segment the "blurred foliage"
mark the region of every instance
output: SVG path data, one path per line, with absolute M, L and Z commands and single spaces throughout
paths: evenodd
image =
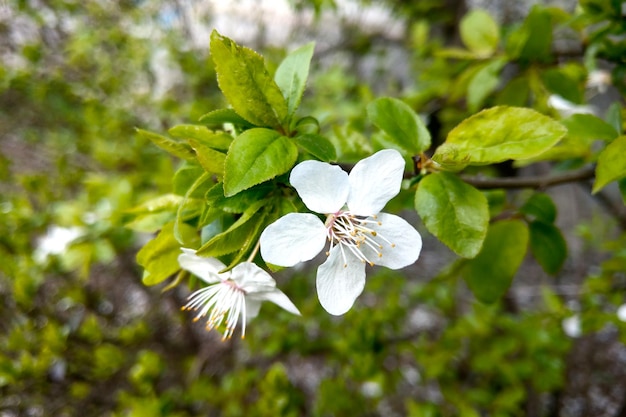
M 280 288 L 296 302 L 304 317 L 296 319 L 272 305 L 265 305 L 244 339 L 221 342 L 216 332 L 206 333 L 179 309 L 189 291 L 181 286 L 162 294 L 163 287 L 144 287 L 134 254 L 164 224 L 172 220 L 166 209 L 126 228 L 144 202 L 174 191 L 171 183 L 188 186 L 177 159 L 167 157 L 135 128 L 160 132 L 178 124 L 193 123 L 209 111 L 224 106 L 205 38 L 197 43 L 189 18 L 210 27 L 211 10 L 167 2 L 32 1 L 12 0 L 0 4 L 0 315 L 0 415 L 110 416 L 348 416 L 361 415 L 458 416 L 585 415 L 569 405 L 582 402 L 589 415 L 617 415 L 624 412 L 626 324 L 614 312 L 626 302 L 626 261 L 623 206 L 618 188 L 594 195 L 591 214 L 575 218 L 565 237 L 583 248 L 564 258 L 556 217 L 559 210 L 548 193 L 485 191 L 491 217 L 511 216 L 531 223 L 530 246 L 541 267 L 522 265 L 521 282 L 495 304 L 478 303 L 460 276 L 466 265 L 433 239 L 427 240 L 419 263 L 401 273 L 379 270 L 368 278 L 366 293 L 349 314 L 340 318 L 329 317 L 318 305 L 310 270 L 276 273 Z M 623 132 L 626 57 L 623 11 L 615 0 L 583 0 L 573 16 L 558 8 L 535 6 L 524 20 L 501 26 L 483 11 L 462 15 L 443 0 L 420 2 L 384 2 L 406 24 L 406 36 L 399 41 L 351 25 L 350 53 L 362 59 L 377 55 L 380 45 L 400 44 L 412 78 L 399 80 L 384 72 L 400 63 L 379 56 L 382 70 L 371 80 L 349 67 L 314 61 L 300 113 L 313 115 L 344 161 L 355 161 L 388 143 L 367 121 L 367 106 L 375 97 L 373 84 L 382 85 L 388 95 L 396 95 L 426 119 L 434 144 L 442 143 L 451 129 L 476 111 L 496 105 L 526 106 L 562 120 L 569 133 L 550 158 L 560 170 L 598 160 L 598 139 L 604 144 Z M 607 90 L 608 101 L 597 116 L 562 116 L 548 101 L 555 94 L 576 105 L 584 105 Z M 293 7 L 335 13 L 338 1 L 291 1 Z M 484 169 L 472 167 L 467 172 L 502 177 L 521 169 L 505 163 Z M 580 353 L 586 342 L 610 360 L 601 366 Z M 270 67 L 276 67 L 289 48 L 267 47 Z M 593 87 L 587 79 L 600 68 L 611 74 Z M 394 208 L 412 207 L 412 196 L 405 192 Z M 590 393 L 595 387 L 608 393 L 600 406 Z M 576 318 L 576 333 L 564 328 L 564 319 Z M 561 37 L 574 43 L 573 49 L 560 49 Z M 179 204 L 173 193 L 163 207 Z M 536 255 L 554 250 L 555 256 Z

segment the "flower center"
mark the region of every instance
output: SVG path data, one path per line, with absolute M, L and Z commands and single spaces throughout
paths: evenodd
M 213 284 L 192 293 L 188 299 L 188 303 L 181 309 L 199 311 L 193 321 L 198 321 L 203 317 L 208 315 L 206 325 L 207 331 L 225 325 L 225 331 L 221 340 L 229 339 L 232 335 L 237 324 L 239 317 L 242 316 L 242 338 L 245 337 L 246 314 L 245 291 L 234 282 L 228 279 L 224 279 L 218 283 Z
M 375 230 L 374 227 L 382 226 L 382 222 L 378 220 L 375 215 L 369 216 L 356 216 L 347 210 L 328 215 L 325 224 L 327 231 L 327 236 L 330 243 L 329 251 L 325 253 L 328 255 L 335 245 L 339 245 L 344 262 L 344 267 L 347 267 L 346 250 L 355 255 L 359 260 L 372 266 L 376 263 L 369 258 L 376 256 L 381 259 L 383 255 L 384 244 L 394 249 L 395 245 Z

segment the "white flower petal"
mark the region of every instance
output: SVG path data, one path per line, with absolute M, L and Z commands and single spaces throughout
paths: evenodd
M 419 232 L 404 219 L 395 215 L 384 213 L 379 213 L 377 219 L 382 225 L 373 225 L 372 228 L 377 234 L 375 240 L 383 246 L 382 251 L 382 255 L 380 258 L 370 247 L 364 247 L 363 251 L 370 261 L 377 265 L 385 266 L 391 269 L 399 269 L 412 264 L 418 259 L 422 246 L 422 240 Z
M 341 209 L 345 205 L 349 191 L 349 187 L 348 174 L 339 167 L 322 162 L 309 160 L 298 164 L 292 171 L 290 175 L 290 183 L 296 190 L 306 206 L 312 211 L 325 214 L 334 213 Z
M 276 283 L 269 273 L 255 264 L 250 262 L 244 262 L 234 267 L 231 271 L 231 280 L 235 282 L 237 286 L 247 293 L 251 293 L 265 291 L 271 291 L 276 288 Z
M 261 254 L 264 260 L 271 264 L 287 267 L 293 266 L 300 262 L 309 260 L 316 256 L 324 247 L 326 240 L 326 229 L 323 222 L 315 215 L 307 213 L 289 213 L 268 226 L 260 236 Z
M 195 250 L 185 248 L 181 248 L 183 253 L 178 256 L 178 261 L 182 269 L 189 271 L 209 284 L 218 282 L 229 277 L 230 273 L 218 274 L 219 271 L 225 268 L 225 264 L 214 258 L 201 257 L 197 255 Z
M 283 292 L 276 288 L 276 283 L 270 274 L 255 264 L 250 262 L 246 262 L 236 266 L 232 271 L 232 280 L 246 293 L 246 314 L 249 319 L 257 316 L 262 301 L 270 301 L 293 314 L 300 315 L 300 313 L 295 306 Z
M 252 319 L 258 316 L 260 310 L 261 304 L 263 300 L 254 298 L 249 296 L 246 299 L 246 324 Z
M 297 315 L 301 315 L 298 309 L 288 297 L 281 290 L 275 289 L 274 291 L 262 292 L 251 294 L 249 298 L 251 300 L 255 300 L 268 301 L 272 302 L 287 311 L 293 314 Z
M 388 201 L 399 193 L 404 172 L 405 164 L 404 160 L 397 150 L 388 149 L 380 151 L 373 155 L 358 162 L 349 174 L 350 192 L 347 200 L 347 204 L 351 212 L 358 215 L 374 215 L 381 211 Z
M 327 260 L 318 268 L 316 284 L 319 301 L 324 309 L 331 314 L 336 315 L 344 315 L 353 305 L 355 300 L 363 291 L 365 284 L 365 265 L 354 256 L 346 253 L 346 263 L 339 247 L 335 246 L 331 251 Z

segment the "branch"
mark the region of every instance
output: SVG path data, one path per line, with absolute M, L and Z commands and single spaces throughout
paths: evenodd
M 570 171 L 565 173 L 548 176 L 535 176 L 508 178 L 488 178 L 476 176 L 470 177 L 466 176 L 460 177 L 463 181 L 479 189 L 491 189 L 504 188 L 508 189 L 525 188 L 545 188 L 565 183 L 576 182 L 592 179 L 595 173 L 595 166 L 591 165 L 577 170 Z

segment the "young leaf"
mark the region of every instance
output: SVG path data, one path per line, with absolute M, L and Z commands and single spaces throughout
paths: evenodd
M 309 153 L 320 160 L 327 162 L 336 160 L 336 152 L 333 144 L 329 140 L 322 136 L 317 134 L 305 134 L 294 137 L 296 144 Z
M 228 150 L 229 147 L 232 141 L 232 137 L 228 134 L 223 132 L 214 132 L 205 126 L 185 124 L 183 125 L 177 125 L 167 131 L 174 137 L 190 140 L 189 139 L 195 140 L 208 147 L 219 150 Z
M 199 118 L 199 122 L 203 123 L 209 126 L 214 126 L 220 128 L 222 128 L 225 123 L 229 123 L 235 126 L 243 128 L 250 128 L 255 126 L 243 118 L 232 109 L 218 109 L 205 114 Z
M 215 30 L 211 33 L 210 48 L 212 58 L 215 64 L 217 74 L 218 84 L 222 92 L 235 111 L 246 120 L 254 125 L 271 127 L 280 130 L 288 115 L 287 105 L 279 88 L 266 69 L 262 56 L 247 48 L 238 45 L 230 39 L 221 35 Z
M 528 228 L 524 222 L 517 220 L 508 220 L 495 223 L 490 227 L 480 252 L 476 257 L 468 261 L 461 272 L 468 285 L 478 300 L 484 303 L 492 303 L 498 300 L 508 289 L 515 274 L 526 254 L 529 237 Z
M 281 63 L 277 69 L 274 78 L 284 97 L 287 103 L 289 117 L 293 116 L 299 105 L 304 92 L 309 72 L 310 63 L 314 50 L 315 42 L 310 42 L 289 54 Z
M 208 172 L 204 172 L 198 176 L 188 189 L 181 203 L 178 208 L 176 218 L 174 225 L 174 236 L 183 247 L 192 247 L 191 242 L 187 241 L 188 236 L 184 234 L 185 221 L 200 215 L 203 206 L 202 201 L 197 198 L 198 195 L 204 195 L 212 183 L 211 176 Z M 192 236 L 196 241 L 197 236 Z
M 415 208 L 429 231 L 461 257 L 472 258 L 478 254 L 487 233 L 489 218 L 488 202 L 484 195 L 473 187 L 465 183 L 453 174 L 443 172 L 429 175 L 420 181 L 415 197 Z
M 499 75 L 502 68 L 507 62 L 503 57 L 499 59 L 494 59 L 480 68 L 472 78 L 469 83 L 467 89 L 467 104 L 468 108 L 472 113 L 479 109 L 483 102 L 496 88 L 500 81 Z
M 626 177 L 626 158 L 624 157 L 626 154 L 626 136 L 620 136 L 608 145 L 606 147 L 599 155 L 596 170 L 596 178 L 593 186 L 592 193 L 596 193 L 610 182 Z
M 142 282 L 146 285 L 155 285 L 166 279 L 180 269 L 177 259 L 180 253 L 180 245 L 174 236 L 174 223 L 168 223 L 160 232 L 156 237 L 145 245 L 137 254 L 137 261 L 145 270 Z M 188 237 L 195 235 L 195 229 L 187 225 L 183 224 L 181 228 L 181 232 Z
M 493 54 L 497 48 L 499 41 L 499 27 L 489 13 L 483 10 L 473 10 L 464 16 L 460 23 L 460 33 L 463 43 L 472 51 L 482 56 L 489 56 Z
M 420 117 L 405 103 L 395 98 L 383 97 L 375 100 L 367 105 L 367 113 L 371 122 L 386 133 L 391 141 L 405 151 L 410 155 L 416 155 L 428 149 L 431 144 L 431 137 Z
M 158 134 L 140 129 L 136 129 L 136 132 L 141 136 L 149 140 L 162 149 L 173 155 L 185 160 L 193 160 L 195 156 L 189 145 L 188 145 Z
M 296 161 L 298 152 L 295 144 L 289 139 L 272 130 L 260 128 L 255 128 L 246 131 L 240 135 L 233 141 L 225 161 L 224 190 L 227 197 L 232 196 L 241 191 L 268 180 L 286 172 L 293 167 Z
M 186 163 L 177 170 L 172 181 L 173 191 L 176 195 L 185 196 L 188 194 L 188 190 L 192 188 L 197 179 L 205 174 L 205 172 L 202 167 L 194 163 Z M 188 197 L 195 198 L 201 198 L 202 194 L 200 192 Z
M 520 212 L 527 215 L 532 216 L 537 220 L 550 224 L 555 222 L 557 211 L 556 206 L 549 195 L 542 193 L 534 193 L 520 208 Z
M 557 227 L 551 224 L 540 221 L 535 221 L 530 223 L 529 227 L 530 233 L 530 246 L 534 257 L 542 267 L 547 274 L 556 274 L 561 268 L 567 256 L 567 244 L 560 231 Z
M 194 150 L 195 150 L 197 159 L 200 164 L 207 172 L 216 174 L 223 175 L 224 171 L 224 165 L 226 156 L 224 153 L 217 151 L 197 140 L 191 139 L 188 141 Z
M 124 213 L 124 226 L 133 230 L 142 232 L 153 233 L 161 229 L 167 223 L 175 219 L 177 209 L 179 205 L 183 200 L 183 197 L 175 194 L 165 194 L 145 202 L 129 210 Z
M 480 112 L 466 119 L 458 125 L 449 133 L 445 143 L 437 149 L 432 160 L 452 168 L 461 169 L 468 165 L 482 165 L 502 162 L 509 159 L 520 160 L 531 158 L 544 152 L 556 144 L 566 133 L 565 127 L 552 119 L 533 110 L 525 108 L 498 106 Z

